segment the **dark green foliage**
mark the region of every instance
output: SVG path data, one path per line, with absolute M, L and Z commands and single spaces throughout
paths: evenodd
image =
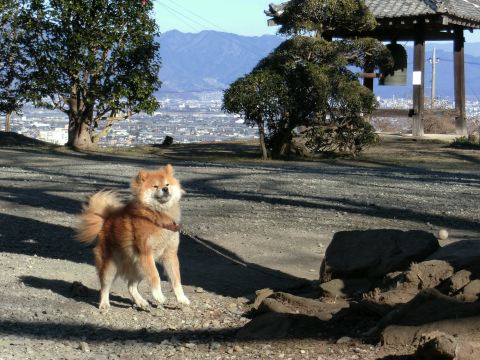
M 0 115 L 6 115 L 5 131 L 9 131 L 10 123 L 9 124 L 10 114 L 21 111 L 23 100 L 23 84 L 22 79 L 25 73 L 25 69 L 21 60 L 20 41 L 22 30 L 19 24 L 19 19 L 18 15 L 19 3 L 17 0 L 4 0 L 0 5 Z
M 376 101 L 372 92 L 360 84 L 357 74 L 351 68 L 369 69 L 369 71 L 389 72 L 393 65 L 393 61 L 387 48 L 378 40 L 366 38 L 358 38 L 329 41 L 321 36 L 308 36 L 296 35 L 284 42 L 258 64 L 251 73 L 233 83 L 225 93 L 224 108 L 228 111 L 240 113 L 252 125 L 266 126 L 266 145 L 272 157 L 283 157 L 288 155 L 294 129 L 300 126 L 305 128 L 306 145 L 312 152 L 327 151 L 338 151 L 356 154 L 369 145 L 374 144 L 377 140 L 373 127 L 365 120 L 376 108 Z M 292 1 L 288 3 L 281 18 L 282 27 L 280 31 L 296 34 L 310 31 L 333 30 L 338 29 L 342 31 L 360 27 L 374 27 L 375 21 L 360 1 Z M 259 74 L 262 74 L 262 83 L 269 83 L 268 91 L 258 85 Z M 365 21 L 361 25 L 349 21 Z M 268 114 L 263 111 L 268 103 Z M 257 85 L 253 91 L 251 83 Z M 230 96 L 233 91 L 236 97 Z
M 255 71 L 237 80 L 224 92 L 223 105 L 223 110 L 228 112 L 241 114 L 244 118 L 247 125 L 252 126 L 257 126 L 259 131 L 260 147 L 262 154 L 262 158 L 268 158 L 274 141 L 273 139 L 278 132 L 277 128 L 281 126 L 282 122 L 286 117 L 286 110 L 285 105 L 288 100 L 287 93 L 288 90 L 284 80 L 280 75 L 268 69 Z
M 114 123 L 141 111 L 151 113 L 160 106 L 153 94 L 160 86 L 158 75 L 160 63 L 158 55 L 159 45 L 154 39 L 158 32 L 154 19 L 150 15 L 152 8 L 151 1 L 143 5 L 137 0 L 26 0 L 22 10 L 22 19 L 26 34 L 23 40 L 28 61 L 30 88 L 29 99 L 37 105 L 61 110 L 69 116 L 69 136 L 68 145 L 80 148 L 86 148 L 94 146 L 102 136 L 108 132 Z
M 455 138 L 450 145 L 450 146 L 455 148 L 472 149 L 476 149 L 480 150 L 480 138 L 479 136 L 472 135 L 468 137 L 463 137 Z
M 294 35 L 310 32 L 314 32 L 318 35 L 328 34 L 333 32 L 340 33 L 365 31 L 373 29 L 376 25 L 376 20 L 362 1 L 354 0 L 290 0 L 281 16 L 276 19 L 277 23 L 281 24 L 280 33 Z

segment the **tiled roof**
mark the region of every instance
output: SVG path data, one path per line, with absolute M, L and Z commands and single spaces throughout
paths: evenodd
M 364 0 L 367 6 L 377 19 L 406 17 L 427 16 L 436 14 L 449 16 L 461 19 L 469 20 L 475 22 L 480 22 L 480 0 Z M 272 15 L 279 12 L 284 6 L 286 2 L 279 5 L 270 4 L 271 13 L 266 15 Z
M 447 8 L 447 12 L 452 15 L 458 16 L 460 18 L 471 20 L 480 21 L 480 0 L 456 0 L 458 1 L 450 0 L 444 0 L 443 2 L 445 7 Z
M 376 18 L 386 18 L 405 17 L 427 15 L 432 15 L 436 13 L 434 6 L 435 1 L 421 0 L 364 0 L 367 6 Z
M 387 18 L 404 17 L 421 16 L 439 14 L 443 14 L 465 19 L 480 21 L 480 0 L 405 0 L 401 1 L 397 0 L 364 0 L 365 3 L 375 16 L 377 18 Z

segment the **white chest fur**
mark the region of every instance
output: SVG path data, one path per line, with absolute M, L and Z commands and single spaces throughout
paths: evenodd
M 148 240 L 148 244 L 150 248 L 151 248 L 155 258 L 158 258 L 162 256 L 166 249 L 174 249 L 178 248 L 179 244 L 179 232 L 174 232 L 166 229 L 162 229 L 162 230 L 156 233 L 151 235 Z

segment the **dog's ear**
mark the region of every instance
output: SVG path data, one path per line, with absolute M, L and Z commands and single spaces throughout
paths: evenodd
M 142 183 L 147 179 L 148 175 L 148 173 L 143 169 L 141 169 L 138 173 L 135 179 L 135 181 L 137 184 L 141 184 Z
M 174 170 L 172 165 L 171 164 L 167 164 L 164 168 L 165 171 L 167 175 L 169 175 L 173 176 L 174 174 Z

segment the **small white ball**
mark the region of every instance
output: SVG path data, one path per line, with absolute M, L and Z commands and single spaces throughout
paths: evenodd
M 438 234 L 438 238 L 441 240 L 447 240 L 449 235 L 447 231 L 448 230 L 442 229 L 441 229 Z

